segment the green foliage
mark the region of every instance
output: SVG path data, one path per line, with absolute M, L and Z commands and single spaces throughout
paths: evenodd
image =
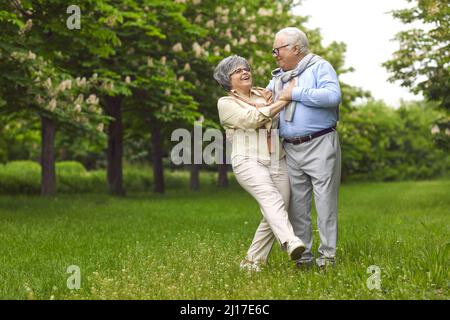
M 121 45 L 115 48 L 115 54 L 107 58 L 98 59 L 93 56 L 85 66 L 98 73 L 100 78 L 111 79 L 110 90 L 104 91 L 102 95 L 122 95 L 127 97 L 124 101 L 125 111 L 133 111 L 138 114 L 137 121 L 143 120 L 146 124 L 155 122 L 165 125 L 175 121 L 189 123 L 198 118 L 197 105 L 189 92 L 193 87 L 191 83 L 178 76 L 176 71 L 179 67 L 176 59 L 186 59 L 181 51 L 172 56 L 172 47 L 179 41 L 184 42 L 187 37 L 191 39 L 201 33 L 200 28 L 188 22 L 183 15 L 184 6 L 170 1 L 158 1 L 142 0 L 140 1 L 112 1 L 117 12 L 105 19 L 111 21 L 105 26 L 116 34 Z M 118 90 L 123 87 L 127 90 Z
M 4 163 L 9 161 L 23 159 L 38 159 L 40 152 L 40 132 L 39 123 L 31 118 L 27 117 L 24 114 L 16 113 L 15 114 L 5 115 L 0 115 L 0 163 Z
M 40 190 L 40 166 L 38 163 L 31 161 L 15 161 L 2 165 L 0 163 L 0 194 L 39 194 Z
M 441 109 L 446 110 L 436 122 L 440 132 L 436 137 L 436 143 L 444 150 L 448 152 L 450 148 L 450 54 L 450 7 L 447 0 L 407 0 L 416 4 L 413 8 L 393 11 L 393 16 L 405 24 L 420 23 L 421 26 L 397 33 L 396 38 L 401 47 L 394 54 L 392 59 L 383 64 L 392 74 L 390 81 L 400 81 L 401 85 L 409 88 L 415 93 L 422 93 L 427 100 L 436 102 Z
M 225 56 L 236 54 L 246 57 L 252 65 L 256 85 L 265 86 L 275 65 L 271 52 L 274 34 L 287 25 L 297 26 L 307 33 L 312 51 L 329 60 L 339 74 L 353 71 L 344 67 L 345 44 L 334 42 L 325 47 L 318 29 L 308 30 L 304 25 L 308 18 L 292 15 L 291 8 L 299 1 L 285 0 L 270 1 L 266 0 L 176 0 L 122 0 L 78 1 L 83 17 L 81 30 L 70 30 L 65 26 L 67 5 L 55 0 L 45 1 L 32 0 L 28 1 L 7 1 L 0 4 L 0 110 L 0 162 L 22 159 L 39 159 L 40 148 L 39 115 L 51 117 L 60 125 L 56 139 L 56 160 L 77 160 L 90 170 L 105 167 L 104 151 L 107 144 L 102 125 L 110 120 L 102 112 L 107 97 L 122 96 L 124 115 L 124 149 L 128 162 L 148 161 L 151 150 L 150 143 L 151 129 L 158 125 L 164 138 L 161 143 L 167 155 L 171 129 L 191 126 L 195 120 L 204 119 L 203 127 L 218 127 L 216 99 L 224 93 L 212 78 L 213 67 Z M 353 108 L 352 104 L 357 97 L 370 97 L 369 93 L 341 82 L 343 95 L 340 129 L 344 156 L 343 169 L 344 177 L 382 180 L 421 179 L 439 176 L 448 170 L 448 156 L 434 148 L 433 142 L 448 151 L 448 114 L 431 109 L 426 111 L 420 106 L 405 106 L 395 111 L 378 102 L 370 102 L 367 106 Z M 421 37 L 398 36 L 403 48 L 387 66 L 401 73 L 409 69 L 405 84 L 413 84 L 413 78 L 427 74 L 428 80 L 418 84 L 417 89 L 439 104 L 446 101 L 448 89 L 447 46 L 448 6 L 443 6 L 441 1 L 420 1 L 417 8 L 397 11 L 394 15 L 406 23 L 420 19 L 437 27 Z M 58 179 L 66 190 L 104 190 L 103 174 L 92 171 L 77 175 L 59 170 Z M 131 190 L 146 190 L 152 183 L 152 177 L 143 170 L 125 172 L 125 182 Z M 406 67 L 415 61 L 425 61 L 417 71 Z M 441 124 L 439 132 L 432 134 L 433 121 Z M 79 135 L 80 129 L 90 135 Z
M 374 180 L 383 181 L 413 179 L 428 179 L 449 175 L 450 161 L 448 153 L 437 147 L 436 142 L 442 134 L 434 124 L 442 115 L 443 111 L 428 103 L 405 103 L 398 109 L 391 108 L 379 101 L 369 101 L 366 105 L 342 110 L 341 121 L 338 130 L 340 134 L 343 158 L 342 167 L 344 180 Z M 150 150 L 147 143 L 142 143 L 142 137 L 148 137 L 149 133 L 137 134 L 137 130 L 129 130 L 125 138 L 127 142 L 126 157 L 130 163 L 143 162 L 140 168 L 130 167 L 125 168 L 125 184 L 129 190 L 147 190 L 153 183 L 151 168 L 147 166 Z M 84 172 L 84 166 L 78 163 L 65 162 L 57 163 L 58 181 L 67 186 L 61 188 L 67 192 L 71 190 L 78 192 L 93 190 L 104 191 L 104 174 L 103 170 Z M 77 159 L 90 169 L 97 169 L 105 166 L 102 160 L 102 146 L 91 143 L 84 138 L 76 139 L 61 139 L 70 135 L 63 135 L 57 141 L 57 160 Z M 21 130 L 17 129 L 12 130 L 13 124 L 19 126 L 20 122 L 12 122 L 4 131 L 9 132 L 4 141 L 17 143 L 8 146 L 7 151 L 12 155 L 24 155 L 27 159 L 26 146 L 39 145 L 38 131 L 26 125 Z M 173 174 L 169 174 L 166 180 L 169 190 L 181 181 L 173 178 Z M 169 134 L 170 126 L 165 129 Z M 165 145 L 166 150 L 171 146 Z M 40 158 L 35 154 L 35 159 Z M 165 168 L 170 166 L 166 163 Z
M 106 174 L 105 170 L 100 170 L 86 171 L 85 167 L 80 163 L 73 161 L 56 162 L 57 186 L 57 191 L 61 193 L 107 193 Z M 40 167 L 39 163 L 32 161 L 13 161 L 4 165 L 0 164 L 0 194 L 40 194 Z M 144 166 L 126 166 L 124 170 L 124 185 L 129 192 L 148 192 L 153 187 L 153 173 L 150 167 Z M 167 188 L 171 190 L 184 189 L 188 189 L 189 183 L 189 171 L 165 171 Z M 214 185 L 216 180 L 216 173 L 206 172 L 201 174 L 202 185 L 206 187 Z
M 419 22 L 423 24 L 423 28 L 416 28 L 401 32 L 396 35 L 396 40 L 398 40 L 400 45 L 400 49 L 394 53 L 394 57 L 383 65 L 393 74 L 390 79 L 392 81 L 400 80 L 402 86 L 410 88 L 416 93 L 420 92 L 430 100 L 437 101 L 442 108 L 450 110 L 450 36 L 449 32 L 450 28 L 450 7 L 447 0 L 407 0 L 413 2 L 417 5 L 409 9 L 404 9 L 393 11 L 393 16 L 406 24 Z
M 341 138 L 343 159 L 342 168 L 344 178 L 376 180 L 383 181 L 409 179 L 427 179 L 449 174 L 450 166 L 450 157 L 443 151 L 437 148 L 434 142 L 434 135 L 432 129 L 436 120 L 440 116 L 440 112 L 421 103 L 404 104 L 398 109 L 389 108 L 381 101 L 371 101 L 366 105 L 358 107 L 349 112 L 344 112 L 339 130 Z
M 87 131 L 93 136 L 102 136 L 103 124 L 109 119 L 102 115 L 98 99 L 91 91 L 93 86 L 97 86 L 98 80 L 96 76 L 90 78 L 74 76 L 59 64 L 64 59 L 63 48 L 68 52 L 73 49 L 71 45 L 64 44 L 64 40 L 73 40 L 68 34 L 68 29 L 61 18 L 65 15 L 65 6 L 55 1 L 46 2 L 46 10 L 43 10 L 39 1 L 28 1 L 23 3 L 15 1 L 8 1 L 0 5 L 0 28 L 2 32 L 0 38 L 0 95 L 2 102 L 0 106 L 0 112 L 10 114 L 19 112 L 33 115 L 38 114 L 54 120 L 59 124 L 65 126 L 70 126 L 79 131 Z M 57 41 L 50 41 L 54 36 Z M 103 41 L 111 41 L 108 37 Z M 102 44 L 98 41 L 96 45 Z
M 82 176 L 87 174 L 85 167 L 80 163 L 75 161 L 64 161 L 56 163 L 56 171 L 57 175 L 65 174 L 70 175 L 78 175 Z

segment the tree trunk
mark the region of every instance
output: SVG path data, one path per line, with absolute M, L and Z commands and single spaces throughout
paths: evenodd
M 228 187 L 229 183 L 228 181 L 228 177 L 227 173 L 228 169 L 227 164 L 219 164 L 218 167 L 218 186 L 221 187 Z
M 190 176 L 190 189 L 194 191 L 198 191 L 200 189 L 199 172 L 199 165 L 195 163 L 195 153 L 199 151 L 197 150 L 199 141 L 196 141 L 195 136 L 195 128 L 194 131 L 191 131 L 191 155 Z M 201 144 L 200 147 L 201 149 Z
M 152 140 L 152 158 L 154 181 L 154 193 L 165 193 L 164 172 L 163 164 L 162 160 L 163 156 L 161 136 L 161 128 L 153 121 L 151 142 Z
M 200 189 L 199 172 L 199 165 L 193 164 L 191 164 L 190 177 L 190 189 L 194 191 L 198 191 Z
M 108 130 L 107 167 L 107 176 L 109 191 L 112 194 L 121 196 L 125 195 L 125 191 L 123 187 L 123 133 L 122 121 L 121 104 L 123 98 L 120 96 L 106 97 L 106 115 L 114 118 L 114 120 L 109 123 Z
M 42 137 L 41 148 L 41 196 L 53 196 L 56 192 L 56 182 L 55 159 L 55 150 L 54 145 L 55 141 L 56 125 L 54 121 L 42 115 L 41 120 L 41 133 Z
M 226 162 L 226 156 L 227 152 L 226 147 L 226 136 L 224 132 L 223 133 L 223 147 L 222 158 L 223 164 L 218 164 L 218 186 L 221 187 L 228 187 L 229 184 L 228 179 L 227 170 L 228 172 L 228 165 Z

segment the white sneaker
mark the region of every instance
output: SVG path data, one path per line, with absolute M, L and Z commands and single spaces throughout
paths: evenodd
M 293 260 L 299 260 L 301 257 L 306 248 L 303 242 L 298 238 L 295 239 L 290 241 L 289 241 L 287 245 L 287 251 L 292 261 Z
M 258 263 L 247 260 L 242 260 L 240 264 L 240 269 L 243 270 L 251 272 L 260 272 L 261 270 L 261 269 Z

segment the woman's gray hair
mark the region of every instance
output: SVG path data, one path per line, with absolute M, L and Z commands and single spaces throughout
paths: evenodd
M 213 74 L 214 78 L 222 88 L 223 88 L 227 91 L 231 91 L 230 75 L 236 70 L 240 67 L 245 67 L 250 69 L 250 66 L 248 62 L 245 58 L 235 55 L 223 59 L 216 67 Z
M 307 37 L 305 33 L 299 29 L 294 27 L 287 27 L 277 32 L 276 37 L 282 34 L 286 36 L 288 44 L 295 46 L 299 46 L 300 50 L 301 53 L 305 55 L 309 53 L 309 42 Z

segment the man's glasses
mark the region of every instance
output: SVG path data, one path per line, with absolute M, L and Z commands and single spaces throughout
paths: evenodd
M 250 72 L 250 68 L 246 67 L 242 67 L 238 68 L 234 71 L 232 73 L 231 72 L 229 76 L 232 76 L 234 74 L 241 74 L 245 71 L 248 72 Z
M 272 53 L 273 56 L 278 56 L 279 54 L 279 49 L 289 46 L 291 44 L 287 44 L 276 48 L 273 48 Z

